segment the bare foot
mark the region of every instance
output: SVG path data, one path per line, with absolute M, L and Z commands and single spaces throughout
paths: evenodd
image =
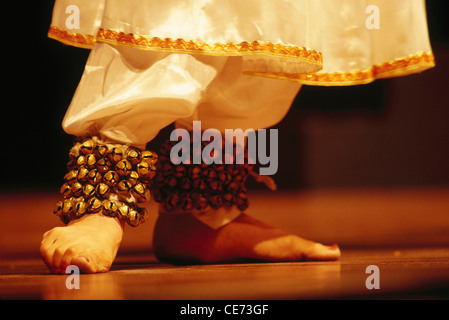
M 295 235 L 288 234 L 280 230 L 267 225 L 246 215 L 242 214 L 230 223 L 215 231 L 198 221 L 191 214 L 181 214 L 177 215 L 161 214 L 158 218 L 154 233 L 153 245 L 156 256 L 163 261 L 178 263 L 203 263 L 236 262 L 249 259 L 264 261 L 299 261 L 322 260 L 338 260 L 341 254 L 337 245 L 327 246 L 301 238 Z
M 101 214 L 90 214 L 73 221 L 66 226 L 54 228 L 44 234 L 40 249 L 41 256 L 51 272 L 65 274 L 66 267 L 70 265 L 75 265 L 79 267 L 81 272 L 87 273 L 108 272 L 114 260 L 121 242 L 124 226 L 116 219 Z

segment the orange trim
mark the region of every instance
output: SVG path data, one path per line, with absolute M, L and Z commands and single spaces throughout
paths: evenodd
M 258 54 L 302 60 L 314 64 L 322 65 L 322 55 L 317 51 L 296 46 L 262 41 L 244 42 L 236 43 L 232 42 L 228 43 L 209 43 L 201 41 L 191 40 L 151 37 L 131 34 L 109 30 L 100 29 L 97 34 L 96 41 L 128 46 L 144 49 L 159 51 L 171 51 L 194 54 L 223 55 L 228 56 L 232 55 L 237 56 L 253 54 Z
M 65 44 L 74 46 L 82 48 L 91 49 L 94 45 L 96 41 L 94 36 L 90 35 L 85 35 L 76 33 L 72 33 L 65 31 L 53 26 L 51 26 L 48 32 L 48 37 L 59 41 Z
M 417 54 L 411 55 L 405 58 L 401 58 L 375 66 L 365 70 L 344 72 L 322 73 L 321 72 L 305 74 L 268 73 L 260 72 L 247 72 L 247 74 L 263 76 L 273 78 L 295 81 L 309 85 L 332 86 L 342 86 L 364 84 L 371 82 L 377 79 L 388 78 L 403 76 L 424 71 L 435 66 L 435 59 L 432 52 L 422 52 Z
M 151 37 L 128 34 L 111 30 L 99 29 L 96 36 L 71 33 L 60 29 L 52 25 L 48 33 L 49 37 L 73 46 L 91 49 L 96 41 L 113 44 L 129 46 L 147 50 L 177 52 L 196 54 L 235 56 L 258 54 L 273 56 L 278 58 L 297 59 L 313 64 L 322 66 L 322 54 L 314 50 L 296 46 L 259 41 L 235 43 L 208 43 L 200 41 Z M 301 82 L 302 84 L 329 86 L 365 84 L 381 78 L 390 78 L 420 72 L 435 66 L 435 59 L 432 52 L 421 52 L 410 56 L 383 63 L 364 70 L 327 73 L 322 72 L 294 74 L 282 73 L 254 72 L 245 72 L 248 74 Z

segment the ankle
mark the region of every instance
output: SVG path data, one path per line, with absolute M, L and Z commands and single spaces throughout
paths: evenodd
M 107 216 L 101 213 L 89 214 L 84 216 L 78 219 L 69 222 L 68 226 L 77 225 L 82 225 L 86 227 L 92 227 L 94 233 L 97 228 L 107 229 L 113 232 L 124 233 L 125 223 L 117 218 Z

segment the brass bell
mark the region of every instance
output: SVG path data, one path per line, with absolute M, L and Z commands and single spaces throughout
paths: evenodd
M 185 211 L 189 211 L 193 209 L 193 201 L 190 197 L 186 196 L 188 197 L 184 197 L 181 201 L 181 208 Z
M 129 213 L 131 209 L 128 205 L 123 204 L 119 207 L 118 211 L 117 211 L 120 216 L 125 219 L 127 218 Z
M 81 143 L 80 150 L 83 154 L 88 155 L 86 154 L 91 154 L 93 151 L 95 146 L 94 142 L 90 139 L 86 139 Z
M 78 170 L 71 170 L 64 176 L 64 180 L 68 182 L 70 184 L 76 181 L 78 174 Z
M 191 181 L 188 177 L 184 177 L 179 180 L 179 186 L 181 189 L 188 190 L 191 188 Z
M 87 206 L 86 202 L 82 201 L 78 201 L 75 205 L 74 211 L 75 215 L 79 217 L 85 214 L 87 210 Z
M 139 163 L 141 158 L 140 153 L 139 151 L 133 148 L 128 148 L 127 152 L 126 153 L 126 159 L 133 165 Z
M 214 209 L 218 209 L 218 208 L 222 207 L 223 203 L 223 202 L 222 198 L 218 195 L 214 195 L 210 197 L 209 202 L 210 206 Z
M 96 157 L 92 154 L 88 154 L 90 155 L 86 155 L 86 159 L 85 164 L 87 168 L 92 169 L 94 168 L 97 161 Z
M 113 201 L 109 200 L 105 200 L 102 202 L 104 213 L 109 216 L 110 216 L 114 215 L 118 208 L 117 204 Z
M 218 176 L 216 171 L 212 169 L 210 170 L 209 171 L 207 176 L 208 180 L 213 180 L 217 179 L 217 175 Z
M 127 176 L 130 172 L 132 168 L 132 167 L 131 163 L 127 160 L 125 159 L 121 159 L 116 165 L 116 172 L 121 176 Z
M 85 199 L 92 197 L 94 194 L 95 196 L 95 187 L 89 184 L 86 184 L 83 188 L 82 195 L 83 193 L 84 198 L 87 198 Z
M 99 159 L 105 157 L 108 151 L 108 147 L 105 145 L 97 145 L 94 149 L 93 154 Z
M 83 182 L 87 181 L 89 171 L 86 167 L 82 166 L 83 167 L 80 167 L 78 171 L 77 178 L 78 180 Z
M 112 166 L 111 162 L 107 159 L 106 158 L 102 158 L 97 161 L 96 166 L 97 170 L 102 174 L 103 174 L 111 170 Z
M 198 166 L 194 166 L 189 169 L 189 174 L 192 179 L 196 179 L 200 177 L 201 173 L 201 168 Z
M 128 193 L 131 190 L 132 186 L 130 182 L 126 180 L 122 180 L 117 184 L 117 188 L 118 192 L 124 193 Z
M 108 185 L 104 183 L 99 183 L 96 188 L 96 193 L 99 197 L 103 197 L 103 198 L 108 196 L 110 192 L 110 189 Z
M 85 155 L 80 155 L 76 160 L 76 165 L 79 166 L 84 166 L 86 163 L 86 159 Z
M 225 171 L 220 171 L 222 172 L 219 172 L 218 176 L 218 180 L 222 181 L 222 182 L 226 181 L 230 181 L 231 179 L 231 174 L 229 174 L 229 173 Z
M 210 189 L 215 192 L 221 192 L 223 190 L 223 186 L 221 182 L 216 180 L 215 181 L 211 181 L 209 184 Z
M 89 199 L 87 204 L 88 208 L 88 209 L 91 213 L 95 213 L 99 212 L 102 208 L 102 200 L 101 202 L 98 198 L 92 197 L 94 198 Z
M 128 177 L 128 180 L 133 186 L 137 184 L 139 180 L 139 174 L 135 171 L 131 171 Z
M 95 185 L 99 183 L 102 179 L 102 177 L 100 173 L 99 173 L 97 169 L 93 169 L 89 172 L 88 176 L 88 180 L 91 184 Z
M 207 186 L 206 182 L 202 179 L 195 179 L 193 182 L 193 188 L 196 190 L 201 191 L 205 190 Z
M 223 200 L 224 204 L 229 205 L 231 205 L 233 201 L 234 197 L 233 197 L 232 193 L 225 193 L 223 196 Z
M 167 199 L 169 198 L 165 199 L 164 205 L 164 209 L 167 211 L 169 211 L 173 210 L 174 206 L 174 205 L 171 204 L 169 199 Z
M 64 183 L 61 187 L 60 189 L 60 193 L 65 197 L 63 198 L 68 198 L 72 195 L 72 191 L 71 187 L 68 183 Z
M 169 202 L 173 207 L 177 206 L 181 199 L 180 198 L 178 194 L 176 193 L 174 193 L 170 195 L 167 200 L 168 200 L 168 204 Z
M 170 176 L 165 179 L 165 184 L 171 188 L 173 188 L 178 184 L 178 180 L 174 177 L 172 176 Z
M 202 196 L 200 196 L 196 199 L 195 204 L 195 209 L 200 210 L 204 210 L 208 205 L 208 199 Z
M 71 187 L 71 193 L 76 197 L 82 196 L 81 195 L 83 190 L 83 186 L 80 182 L 76 181 L 78 182 L 74 182 Z
M 141 152 L 141 157 L 142 161 L 146 162 L 151 165 L 155 164 L 157 161 L 158 157 L 156 153 L 148 150 L 145 150 Z
M 237 196 L 236 197 L 236 205 L 238 209 L 244 211 L 247 207 L 248 209 L 249 203 L 248 204 L 247 194 L 244 192 L 239 192 Z
M 128 211 L 127 220 L 127 221 L 130 225 L 134 227 L 138 225 L 140 221 L 139 220 L 139 215 L 137 211 L 132 209 Z
M 170 174 L 173 170 L 173 165 L 169 162 L 164 162 L 161 169 L 164 174 Z
M 115 164 L 121 160 L 123 156 L 123 154 L 122 150 L 116 147 L 114 147 L 110 152 L 109 150 L 108 156 L 109 160 L 114 164 Z
M 175 173 L 174 173 L 177 178 L 180 178 L 185 176 L 187 171 L 186 167 L 182 165 L 177 165 L 175 168 Z
M 64 200 L 62 208 L 62 214 L 69 214 L 73 213 L 74 209 L 74 203 L 71 199 L 67 199 L 65 200 Z
M 136 199 L 140 202 L 146 202 L 150 200 L 150 192 L 148 188 L 143 184 L 142 183 L 138 183 L 133 187 L 131 192 Z
M 237 196 L 239 199 L 247 200 L 247 193 L 242 191 L 243 192 L 239 192 Z
M 60 216 L 62 213 L 63 205 L 63 201 L 58 201 L 55 205 L 55 207 L 53 211 L 53 213 L 57 215 L 58 216 Z
M 105 174 L 104 175 L 103 180 L 108 186 L 113 187 L 118 183 L 119 179 L 119 175 L 114 171 L 109 171 Z
M 238 191 L 240 187 L 239 183 L 235 182 L 231 182 L 231 183 L 227 185 L 227 190 L 230 192 L 236 192 Z
M 139 176 L 144 177 L 147 175 L 150 170 L 150 166 L 147 162 L 143 161 L 137 165 L 137 171 L 139 175 Z

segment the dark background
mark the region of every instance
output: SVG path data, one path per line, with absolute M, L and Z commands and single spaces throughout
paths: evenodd
M 430 37 L 438 66 L 419 75 L 377 81 L 367 85 L 347 87 L 319 87 L 303 86 L 286 118 L 275 127 L 279 129 L 279 172 L 274 178 L 281 189 L 396 187 L 449 186 L 449 23 L 443 0 L 427 0 Z M 34 1 L 4 5 L 2 50 L 4 54 L 3 67 L 4 78 L 1 136 L 1 171 L 0 190 L 4 191 L 32 189 L 58 189 L 66 170 L 67 155 L 74 138 L 62 132 L 61 122 L 82 74 L 89 51 L 63 45 L 46 37 L 50 25 L 53 1 Z M 169 127 L 155 140 L 155 145 L 168 133 Z

